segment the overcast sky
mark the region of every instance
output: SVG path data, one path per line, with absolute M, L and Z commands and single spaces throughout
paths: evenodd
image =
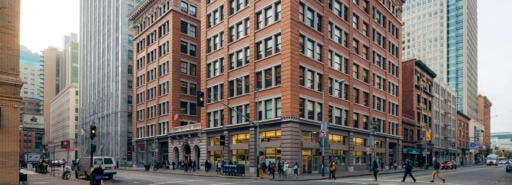
M 512 53 L 512 24 L 510 12 L 512 5 L 512 0 L 479 0 L 478 3 L 478 42 L 479 46 L 478 53 L 479 58 L 478 62 L 479 92 L 489 98 L 492 102 L 491 119 L 491 132 L 504 131 L 512 132 L 512 107 L 512 86 L 512 61 L 507 54 Z M 74 32 L 78 34 L 79 28 L 79 0 L 21 0 L 21 44 L 26 46 L 33 51 L 39 52 L 49 46 L 62 48 L 64 35 Z

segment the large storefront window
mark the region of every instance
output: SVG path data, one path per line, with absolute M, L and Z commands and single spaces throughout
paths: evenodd
M 265 148 L 265 161 L 267 166 L 269 161 L 273 163 L 276 162 L 277 159 L 282 157 L 281 152 L 281 148 Z
M 233 135 L 232 138 L 232 144 L 245 144 L 249 143 L 250 135 L 250 134 L 246 133 L 248 134 L 241 134 Z
M 354 137 L 353 140 L 354 146 L 358 146 L 362 147 L 366 146 L 366 142 L 367 140 L 363 138 Z
M 232 161 L 236 163 L 236 164 L 240 164 L 249 165 L 249 150 L 247 149 L 240 149 L 238 150 L 232 150 Z
M 213 151 L 209 151 L 209 156 L 210 162 L 213 162 L 211 163 L 216 164 L 217 161 L 222 161 L 224 160 L 223 155 L 224 157 L 223 150 L 215 150 Z
M 368 163 L 367 162 L 367 154 L 366 152 L 358 151 L 354 151 L 354 163 L 352 164 L 356 165 L 360 165 Z
M 220 146 L 220 136 L 213 136 L 215 137 L 210 137 L 209 140 L 209 146 Z
M 344 151 L 340 149 L 333 149 L 328 151 L 329 153 L 329 159 L 335 162 L 339 165 L 339 164 L 344 165 L 346 164 L 346 158 L 345 151 Z
M 316 165 L 312 163 L 315 162 L 316 164 L 316 160 L 313 160 L 313 149 L 304 149 L 302 150 L 303 164 L 302 169 L 303 173 L 309 174 L 307 173 L 312 173 L 312 168 L 316 166 Z
M 384 141 L 375 140 L 374 143 L 374 148 L 384 148 Z
M 305 142 L 317 142 L 318 140 L 318 132 L 306 131 L 302 131 L 302 141 Z
M 281 131 L 279 130 L 274 130 L 272 131 L 261 132 L 260 134 L 261 142 L 266 142 L 279 141 L 281 137 Z
M 328 136 L 328 140 L 329 144 L 338 145 L 345 145 L 345 136 L 337 135 L 333 134 L 329 134 Z

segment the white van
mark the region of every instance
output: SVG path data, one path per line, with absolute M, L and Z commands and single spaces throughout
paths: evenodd
M 104 170 L 104 175 L 110 179 L 113 179 L 114 174 L 117 174 L 116 169 L 116 163 L 114 159 L 114 158 L 107 156 L 94 156 L 93 159 L 93 164 L 95 164 L 100 161 L 102 165 L 102 169 Z M 92 168 L 90 166 L 90 157 L 83 157 L 78 159 L 78 164 L 77 168 L 75 172 L 75 176 L 77 179 L 81 177 L 79 176 L 85 176 L 88 180 L 92 172 Z
M 493 165 L 497 166 L 498 164 L 497 160 L 498 156 L 495 154 L 491 154 L 487 156 L 486 161 L 487 166 Z

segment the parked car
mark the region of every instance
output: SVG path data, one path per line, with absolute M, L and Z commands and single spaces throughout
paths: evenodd
M 512 164 L 508 164 L 506 167 L 506 172 L 512 172 Z
M 457 167 L 457 165 L 453 162 L 450 161 L 446 161 L 441 164 L 441 169 L 456 169 Z
M 94 156 L 93 159 L 93 164 L 95 164 L 100 161 L 102 165 L 102 169 L 104 170 L 104 175 L 110 179 L 113 179 L 114 174 L 117 174 L 116 169 L 116 164 L 114 158 L 107 156 Z M 90 166 L 90 157 L 82 157 L 84 158 L 79 158 L 77 164 L 78 164 L 75 172 L 75 176 L 78 180 L 81 176 L 85 176 L 88 180 L 92 172 L 92 168 Z

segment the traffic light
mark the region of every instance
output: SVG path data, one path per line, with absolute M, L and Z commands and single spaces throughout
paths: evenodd
M 197 94 L 197 105 L 201 107 L 204 107 L 205 98 L 204 97 L 204 93 L 202 91 L 198 91 Z
M 61 143 L 61 148 L 63 149 L 70 148 L 70 144 L 69 140 L 62 140 Z
M 425 140 L 426 141 L 431 141 L 431 131 L 426 131 Z
M 220 145 L 223 146 L 225 145 L 225 135 L 220 135 Z
M 97 133 L 96 129 L 96 126 L 95 125 L 91 125 L 90 130 L 90 139 L 93 140 L 96 136 L 96 131 Z
M 370 126 L 373 131 L 373 133 L 377 133 L 378 132 L 378 128 L 376 123 L 374 123 L 376 122 L 372 120 L 370 123 Z

